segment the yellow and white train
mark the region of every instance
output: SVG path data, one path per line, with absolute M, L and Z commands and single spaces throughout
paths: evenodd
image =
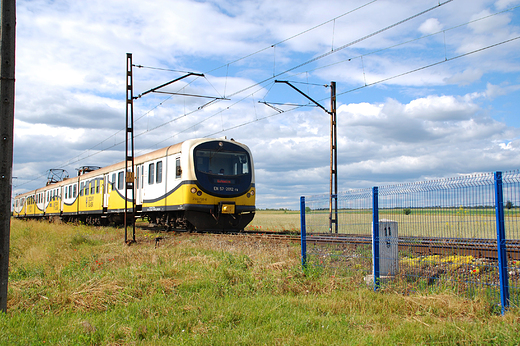
M 248 147 L 231 139 L 192 139 L 134 158 L 134 182 L 136 217 L 148 219 L 151 224 L 163 225 L 169 228 L 181 228 L 192 230 L 233 231 L 243 229 L 255 216 L 255 188 L 254 167 L 251 153 Z M 59 218 L 66 222 L 80 221 L 88 224 L 101 225 L 112 223 L 121 224 L 124 220 L 125 198 L 125 161 L 113 165 L 86 172 L 80 170 L 77 177 L 69 178 L 17 196 L 13 199 L 13 216 L 19 218 Z M 130 189 L 128 207 L 132 207 L 133 197 Z

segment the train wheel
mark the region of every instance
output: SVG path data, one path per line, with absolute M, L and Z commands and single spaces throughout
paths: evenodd
M 195 226 L 190 223 L 191 222 L 186 222 L 186 230 L 188 233 L 192 233 L 196 232 Z

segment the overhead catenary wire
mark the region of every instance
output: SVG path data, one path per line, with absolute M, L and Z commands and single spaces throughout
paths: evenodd
M 227 66 L 237 63 L 250 57 L 263 52 L 269 49 L 279 45 L 302 35 L 334 21 L 338 19 L 361 9 L 374 3 L 379 0 L 373 0 L 366 3 L 344 13 L 327 21 L 321 23 L 317 25 L 285 39 L 274 44 L 272 44 L 254 52 L 246 55 L 233 61 L 213 69 L 206 72 L 208 74 L 215 71 Z
M 297 75 L 311 72 L 337 65 L 349 61 L 372 55 L 405 45 L 415 42 L 443 33 L 444 47 L 446 51 L 446 48 L 445 33 L 455 29 L 475 23 L 492 17 L 501 14 L 512 11 L 520 7 L 520 5 L 516 6 L 481 17 L 475 19 L 467 22 L 453 26 L 449 28 L 445 29 L 402 42 L 386 47 L 345 59 L 329 64 L 317 67 L 313 69 L 308 70 L 295 74 Z M 445 50 L 445 57 L 447 58 L 446 52 Z
M 233 97 L 258 85 L 261 85 L 273 79 L 305 65 L 318 60 L 338 51 L 367 39 L 401 24 L 453 1 L 454 0 L 447 0 L 433 7 L 427 9 L 419 13 L 372 33 L 350 43 L 342 46 L 335 50 L 326 53 L 305 62 L 297 66 L 280 73 L 276 74 L 273 66 L 273 76 L 262 81 L 254 84 L 228 95 L 227 98 Z M 329 23 L 333 22 L 337 19 L 361 9 L 377 1 L 378 0 L 373 0 L 341 15 L 299 33 L 270 46 L 274 47 L 290 40 L 313 30 Z M 254 53 L 245 56 L 232 62 L 215 69 L 209 71 L 202 74 L 205 76 L 208 74 L 225 66 L 227 67 L 231 64 L 238 62 L 246 58 L 259 53 L 271 47 L 267 47 Z M 162 127 L 162 125 L 154 128 L 154 129 Z M 171 121 L 164 123 L 165 125 L 171 122 Z M 140 120 L 142 116 L 137 119 Z
M 447 0 L 416 14 L 384 28 L 351 42 L 336 49 L 325 53 L 291 68 L 277 74 L 273 73 L 273 76 L 239 90 L 227 96 L 229 97 L 233 97 L 254 87 L 262 85 L 270 81 L 275 78 L 295 70 L 339 51 L 390 29 L 437 8 L 453 1 L 454 0 Z M 335 21 L 337 19 L 352 13 L 377 1 L 378 0 L 373 0 L 362 5 L 350 11 L 346 12 L 341 15 L 299 33 L 270 46 L 245 56 L 230 63 L 221 66 L 204 73 L 204 75 L 208 74 L 225 66 L 238 62 L 242 60 L 288 41 L 322 26 Z M 145 131 L 147 133 L 156 129 L 164 126 L 172 122 L 170 121 L 153 128 L 153 129 Z M 96 155 L 94 154 L 82 158 L 81 160 Z M 101 150 L 101 152 L 120 144 L 119 143 L 104 150 Z M 67 163 L 70 164 L 80 161 L 76 160 L 76 161 Z M 140 116 L 138 120 L 142 119 L 145 116 Z M 184 113 L 186 114 L 180 117 L 184 117 L 185 115 L 193 112 Z M 140 67 L 147 68 L 151 68 L 140 65 Z M 176 69 L 171 71 L 179 72 Z M 59 165 L 60 168 L 66 165 Z
M 390 80 L 394 79 L 442 64 L 474 54 L 499 46 L 503 44 L 509 43 L 520 39 L 520 36 L 518 36 L 513 38 L 468 52 L 447 59 L 443 59 L 437 62 L 430 64 L 414 69 L 389 77 L 381 79 L 375 82 L 370 83 L 336 94 L 336 96 L 344 95 L 359 90 L 379 84 L 383 83 Z M 282 111 L 267 116 L 239 124 L 221 131 L 218 131 L 211 134 L 213 135 L 248 125 L 252 123 L 276 116 L 282 113 L 288 113 L 306 106 L 308 105 L 293 105 L 296 106 L 286 111 L 279 109 Z M 321 102 L 328 99 L 325 98 L 318 101 Z
M 296 66 L 279 73 L 265 79 L 260 82 L 255 83 L 228 95 L 228 98 L 238 95 L 256 86 L 260 86 L 274 79 L 275 78 L 297 69 L 311 63 L 321 59 L 348 47 L 372 37 L 404 23 L 419 16 L 429 12 L 453 1 L 454 0 L 447 0 L 427 9 L 388 26 L 351 42 L 347 44 L 341 46 L 337 49 L 333 51 L 327 52 L 316 57 L 306 61 Z M 209 75 L 209 72 L 204 73 Z M 205 119 L 212 118 L 210 117 Z M 328 21 L 329 23 L 332 21 Z

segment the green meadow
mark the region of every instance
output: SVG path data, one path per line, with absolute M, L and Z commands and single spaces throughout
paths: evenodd
M 468 299 L 457 296 L 447 288 L 436 292 L 416 290 L 404 294 L 389 288 L 376 292 L 365 285 L 361 274 L 317 267 L 301 270 L 299 244 L 257 239 L 245 236 L 153 232 L 137 228 L 137 244 L 123 245 L 123 229 L 30 221 L 12 220 L 8 301 L 8 313 L 0 316 L 0 345 L 368 345 L 425 345 L 429 344 L 456 345 L 515 345 L 520 343 L 520 313 L 515 307 L 503 316 L 496 313 L 497 308 L 478 296 Z M 274 230 L 299 228 L 299 214 L 261 211 L 250 229 Z

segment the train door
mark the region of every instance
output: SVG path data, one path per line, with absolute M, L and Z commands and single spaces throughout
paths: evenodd
M 110 193 L 109 188 L 110 190 L 111 185 L 108 180 L 109 178 L 108 174 L 104 176 L 103 191 L 102 190 L 103 196 L 103 208 L 106 209 L 108 208 L 109 202 Z
M 144 165 L 142 164 L 136 166 L 136 205 L 142 205 L 143 201 L 143 193 L 144 169 Z
M 62 214 L 64 210 L 65 191 L 66 187 L 64 186 L 60 186 L 59 188 L 59 192 L 60 210 L 60 214 Z

